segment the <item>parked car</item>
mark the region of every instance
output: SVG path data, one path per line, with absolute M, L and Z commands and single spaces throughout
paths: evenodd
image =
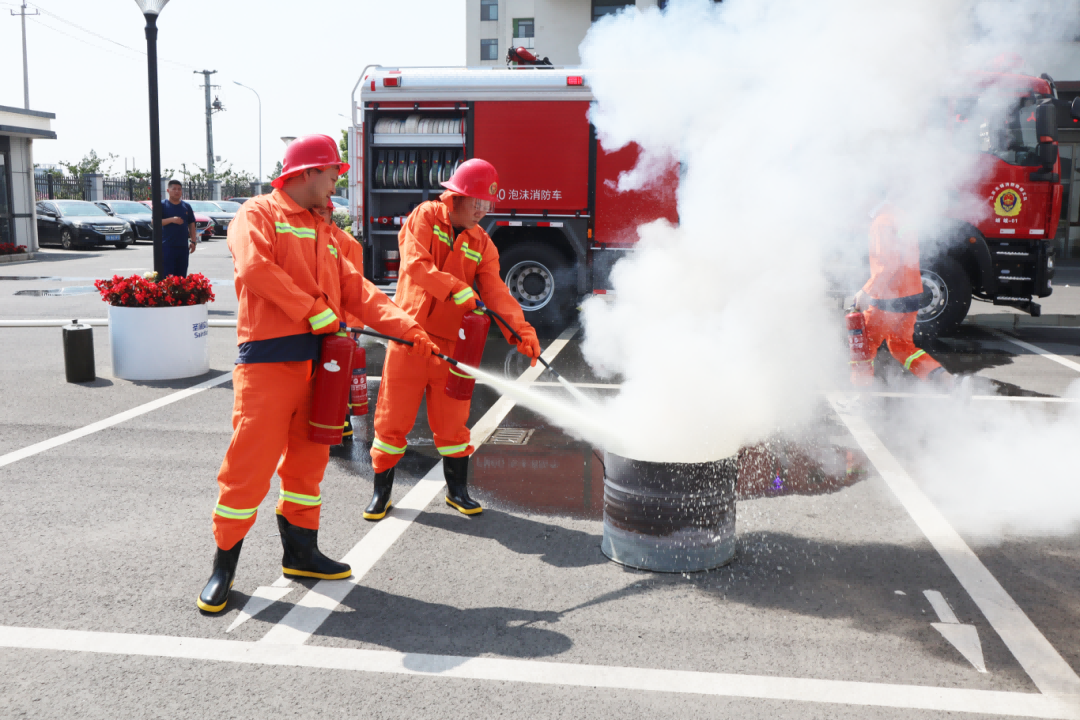
M 214 224 L 212 220 L 208 215 L 199 212 L 192 208 L 196 221 L 196 231 L 201 240 L 206 240 L 213 236 L 214 232 Z M 147 200 L 138 202 L 148 207 L 152 207 L 151 201 Z
M 210 217 L 214 225 L 214 235 L 225 237 L 228 227 L 236 212 L 223 210 L 216 201 L 203 201 L 191 200 L 187 201 L 195 212 L 200 212 Z
M 335 196 L 331 196 L 331 200 L 335 206 L 336 209 L 342 209 L 347 211 L 349 206 L 348 199 L 337 195 L 333 195 Z
M 250 197 L 229 197 L 227 201 L 235 203 L 242 204 L 248 200 L 253 199 Z
M 124 219 L 132 226 L 134 243 L 142 240 L 152 243 L 152 210 L 139 202 L 118 200 L 95 201 L 96 205 L 104 210 L 110 215 Z
M 60 244 L 64 249 L 71 250 L 84 245 L 96 245 L 111 244 L 123 249 L 133 242 L 134 231 L 127 220 L 109 215 L 105 210 L 90 202 L 73 200 L 50 200 L 37 202 L 37 221 L 39 244 Z

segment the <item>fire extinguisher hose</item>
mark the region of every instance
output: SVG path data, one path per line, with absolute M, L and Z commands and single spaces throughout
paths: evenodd
M 348 332 L 361 334 L 395 342 L 412 347 L 414 343 L 405 339 L 383 334 L 372 330 L 348 327 L 343 329 Z M 432 353 L 442 359 L 457 367 L 459 362 L 441 353 Z

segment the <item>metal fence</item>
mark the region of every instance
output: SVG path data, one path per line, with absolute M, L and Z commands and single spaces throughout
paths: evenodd
M 66 199 L 85 200 L 86 186 L 82 177 L 70 177 L 48 173 L 35 173 L 35 181 L 36 201 L 45 200 Z
M 150 180 L 137 180 L 133 178 L 104 178 L 103 183 L 103 200 L 119 200 L 142 201 L 151 199 Z

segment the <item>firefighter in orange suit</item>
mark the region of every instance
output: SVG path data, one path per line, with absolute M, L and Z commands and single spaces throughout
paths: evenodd
M 287 148 L 282 175 L 273 182 L 274 191 L 245 202 L 230 225 L 227 242 L 233 257 L 238 305 L 237 330 L 239 357 L 234 373 L 233 436 L 218 475 L 220 493 L 213 517 L 213 532 L 217 547 L 212 576 L 197 600 L 199 609 L 213 614 L 225 609 L 244 537 L 255 521 L 257 509 L 268 491 L 275 469 L 282 480 L 276 516 L 284 550 L 282 573 L 289 577 L 343 578 L 352 574 L 349 565 L 326 558 L 316 546 L 321 502 L 320 484 L 328 458 L 329 446 L 308 440 L 315 368 L 322 334 L 337 332 L 346 311 L 384 332 L 412 339 L 417 356 L 429 356 L 435 347 L 421 327 L 373 286 L 342 256 L 341 245 L 351 240 L 312 211 L 327 203 L 338 175 L 349 167 L 340 161 L 336 142 L 325 134 L 298 138 Z
M 521 308 L 499 276 L 499 255 L 494 243 L 478 223 L 490 210 L 498 192 L 498 176 L 494 167 L 484 160 L 474 159 L 464 162 L 443 186 L 447 189 L 438 200 L 422 203 L 409 216 L 399 234 L 400 274 L 395 301 L 428 332 L 445 354 L 452 354 L 464 314 L 477 308 L 475 285 L 482 300 L 511 324 L 522 338 L 517 349 L 535 362 L 541 351 L 535 330 L 525 321 Z M 407 448 L 406 437 L 413 425 L 421 402 L 426 396 L 429 422 L 437 450 L 443 457 L 448 504 L 466 515 L 481 513 L 482 507 L 467 495 L 468 460 L 474 450 L 466 424 L 471 403 L 449 398 L 444 390 L 450 366 L 443 360 L 408 355 L 402 346 L 390 345 L 386 355 L 374 422 L 375 433 L 371 453 L 375 473 L 373 498 L 363 514 L 365 519 L 380 520 L 389 508 L 395 467 Z M 508 342 L 515 344 L 511 332 L 499 326 Z
M 913 343 L 913 332 L 923 290 L 920 269 L 919 248 L 915 231 L 898 220 L 897 208 L 885 200 L 871 212 L 872 222 L 870 233 L 869 259 L 872 276 L 855 297 L 856 309 L 864 312 L 866 338 L 871 357 L 865 361 L 872 364 L 882 341 L 886 342 L 890 352 L 904 368 L 920 379 L 935 379 L 951 385 L 952 376 L 933 358 Z

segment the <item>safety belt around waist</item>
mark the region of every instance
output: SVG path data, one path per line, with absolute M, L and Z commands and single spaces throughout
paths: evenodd
M 921 295 L 906 296 L 908 297 L 880 299 L 870 299 L 870 305 L 886 312 L 903 313 L 918 312 L 921 301 Z

